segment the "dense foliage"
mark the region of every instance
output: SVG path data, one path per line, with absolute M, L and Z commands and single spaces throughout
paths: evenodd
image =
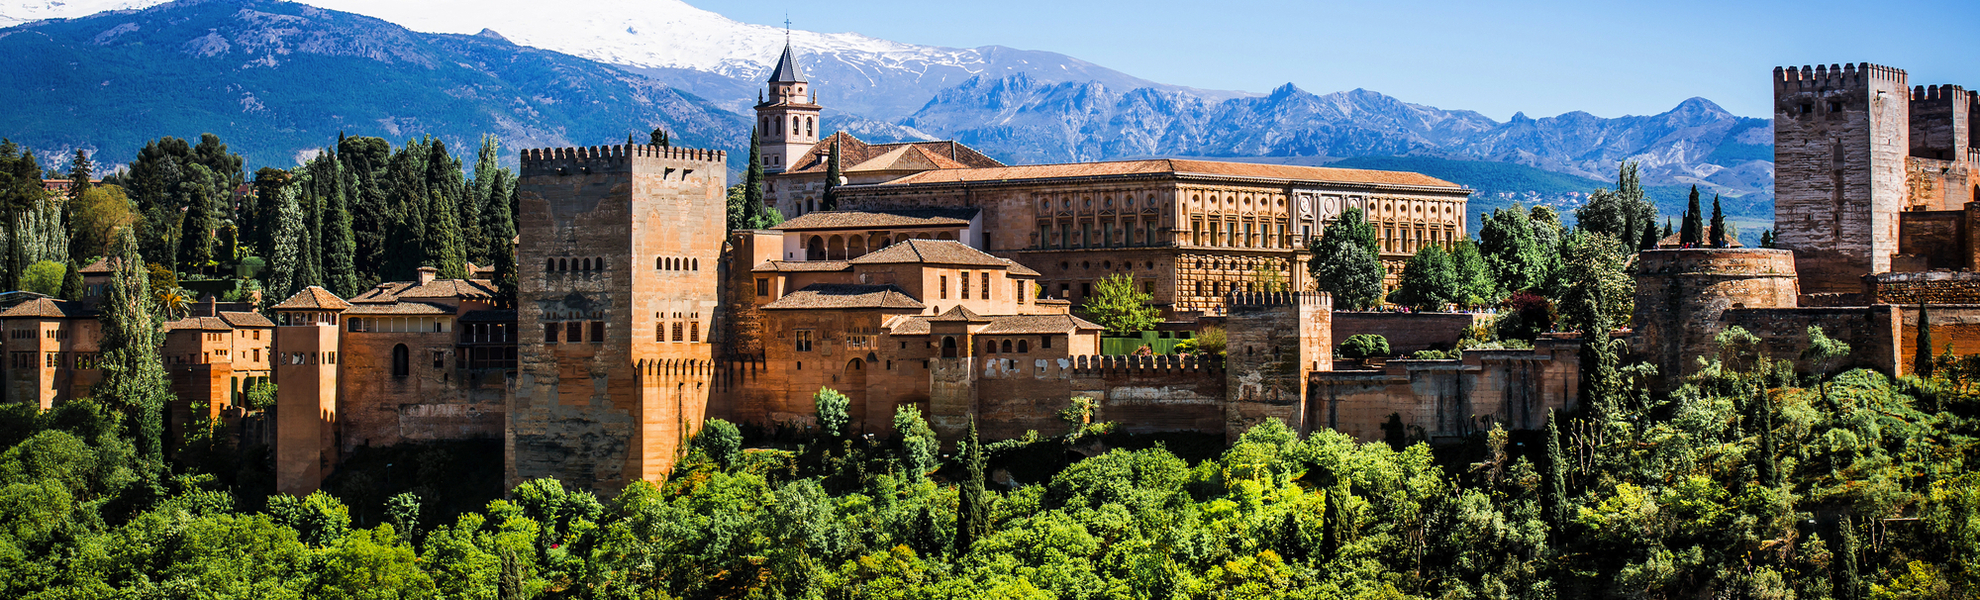
M 1310 244 L 1311 256 L 1308 267 L 1317 290 L 1331 293 L 1335 309 L 1358 310 L 1378 305 L 1383 298 L 1383 280 L 1385 273 L 1380 261 L 1376 231 L 1359 208 L 1349 208 L 1323 228 L 1321 235 Z

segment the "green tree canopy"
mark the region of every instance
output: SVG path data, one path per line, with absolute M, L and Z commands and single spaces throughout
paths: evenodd
M 1378 254 L 1374 227 L 1367 222 L 1359 209 L 1350 208 L 1323 229 L 1321 236 L 1312 243 L 1309 268 L 1317 289 L 1331 294 L 1336 309 L 1358 310 L 1376 306 L 1382 298 L 1385 273 Z
M 1533 228 L 1524 209 L 1515 207 L 1508 209 L 1495 209 L 1485 220 L 1481 228 L 1479 248 L 1500 289 L 1510 292 L 1535 289 L 1545 282 L 1550 273 L 1551 258 L 1533 237 Z
M 1082 301 L 1081 312 L 1088 318 L 1110 331 L 1128 333 L 1150 330 L 1160 323 L 1160 311 L 1151 305 L 1154 296 L 1139 289 L 1133 277 L 1126 274 L 1113 274 L 1095 283 L 1093 294 Z
M 1424 312 L 1440 311 L 1445 305 L 1459 302 L 1463 297 L 1460 288 L 1457 273 L 1448 255 L 1436 244 L 1425 246 L 1416 253 L 1405 266 L 1396 290 L 1390 294 L 1389 301 Z

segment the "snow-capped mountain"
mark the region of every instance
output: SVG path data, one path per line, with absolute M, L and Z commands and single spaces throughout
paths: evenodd
M 419 32 L 466 34 L 488 32 L 519 45 L 549 50 L 626 68 L 739 111 L 746 107 L 787 40 L 797 49 L 816 88 L 827 90 L 830 107 L 876 120 L 893 120 L 911 114 L 936 93 L 980 75 L 995 77 L 1022 73 L 1042 81 L 1098 81 L 1115 88 L 1189 89 L 1140 79 L 1064 55 L 991 46 L 964 49 L 907 44 L 851 33 L 824 33 L 739 22 L 676 0 L 588 0 L 580 6 L 531 0 L 309 0 L 312 6 L 379 18 Z M 107 10 L 142 8 L 165 3 L 159 0 L 0 0 L 0 27 L 39 19 L 80 17 Z M 1192 89 L 1197 94 L 1220 99 L 1244 94 Z

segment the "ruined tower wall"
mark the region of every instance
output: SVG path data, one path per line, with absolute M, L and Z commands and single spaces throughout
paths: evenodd
M 1861 275 L 1890 271 L 1891 256 L 1897 252 L 1898 216 L 1907 199 L 1905 158 L 1911 151 L 1910 95 L 1904 70 L 1864 63 L 1860 64 L 1775 69 L 1776 246 L 1793 251 L 1803 294 L 1859 292 Z
M 1656 364 L 1678 371 L 1668 375 L 1683 375 L 1695 370 L 1693 357 L 1714 352 L 1714 337 L 1725 327 L 1720 316 L 1731 308 L 1791 308 L 1797 306 L 1797 256 L 1790 251 L 1773 249 L 1672 249 L 1641 251 L 1638 256 L 1636 307 L 1631 322 L 1633 329 L 1632 349 Z
M 617 490 L 633 479 L 661 480 L 704 417 L 712 371 L 712 319 L 718 308 L 718 267 L 726 215 L 726 153 L 710 150 L 631 145 L 523 151 L 518 197 L 518 325 L 520 332 L 518 377 L 509 401 L 505 443 L 508 484 L 546 476 L 603 491 Z M 676 325 L 689 335 L 674 338 Z

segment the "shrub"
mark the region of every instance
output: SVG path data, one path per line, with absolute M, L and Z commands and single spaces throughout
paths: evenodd
M 723 419 L 709 419 L 704 422 L 702 430 L 696 435 L 693 442 L 696 447 L 701 449 L 709 458 L 725 468 L 732 467 L 741 450 L 742 436 L 737 426 Z
M 1340 345 L 1340 356 L 1349 359 L 1360 359 L 1390 355 L 1390 347 L 1385 337 L 1375 334 L 1358 334 L 1350 337 Z
M 834 438 L 840 437 L 846 433 L 849 422 L 849 398 L 836 390 L 822 387 L 814 396 L 814 401 L 818 423 L 822 431 L 828 436 Z

